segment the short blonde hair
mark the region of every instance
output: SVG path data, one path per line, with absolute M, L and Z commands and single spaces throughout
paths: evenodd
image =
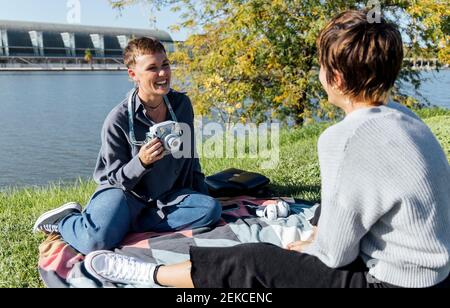
M 136 61 L 137 57 L 144 55 L 150 54 L 161 53 L 166 53 L 164 45 L 158 40 L 154 38 L 148 37 L 140 37 L 130 41 L 124 51 L 124 63 L 128 68 L 132 68 L 136 65 Z
M 368 11 L 363 11 L 352 10 L 344 12 L 333 18 L 321 32 L 317 42 L 319 53 L 319 61 L 326 71 L 328 84 L 333 85 L 335 81 L 335 77 L 337 73 L 341 75 L 344 83 L 341 89 L 346 95 L 369 102 L 374 105 L 381 104 L 386 100 L 389 93 L 399 75 L 402 65 L 404 54 L 402 38 L 400 32 L 394 24 L 388 23 L 383 17 L 380 23 L 370 23 L 368 19 Z

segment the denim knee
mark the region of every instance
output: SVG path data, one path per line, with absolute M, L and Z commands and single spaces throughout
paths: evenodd
M 100 250 L 113 250 L 111 249 L 118 247 L 108 242 L 106 238 L 96 238 L 90 237 L 86 242 L 82 244 L 77 248 L 76 249 L 84 255 L 87 255 L 92 252 Z
M 94 251 L 103 250 L 111 250 L 118 247 L 126 235 L 128 233 L 123 230 L 118 230 L 114 228 L 114 225 L 109 225 L 111 226 L 104 227 L 96 231 L 91 233 L 84 243 L 81 245 L 84 251 L 80 251 L 86 254 Z
M 199 223 L 205 226 L 209 226 L 214 224 L 218 222 L 220 220 L 222 212 L 222 207 L 220 203 L 215 199 L 209 196 L 205 196 L 200 197 L 199 204 L 201 205 L 201 209 L 203 213 L 203 217 Z
M 93 198 L 80 219 L 75 220 L 72 224 L 74 231 L 64 232 L 64 239 L 79 251 L 85 254 L 99 250 L 109 250 L 117 247 L 128 232 L 130 227 L 130 216 L 127 199 L 125 193 L 119 189 L 111 189 L 100 193 Z

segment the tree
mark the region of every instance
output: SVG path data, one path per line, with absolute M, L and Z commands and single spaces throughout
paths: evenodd
M 157 8 L 169 5 L 175 10 L 183 10 L 183 21 L 173 29 L 182 27 L 194 29 L 196 34 L 189 37 L 173 56 L 178 65 L 176 76 L 192 97 L 197 111 L 206 116 L 215 110 L 227 121 L 249 121 L 261 122 L 269 119 L 292 120 L 298 125 L 316 118 L 333 119 L 337 114 L 336 110 L 326 103 L 326 97 L 319 83 L 316 41 L 319 32 L 331 17 L 344 10 L 363 8 L 367 5 L 375 11 L 379 4 L 385 17 L 399 24 L 407 46 L 407 58 L 418 56 L 426 50 L 432 56 L 439 57 L 442 63 L 449 63 L 449 49 L 448 18 L 450 9 L 447 0 L 388 0 L 382 1 L 328 0 L 205 0 L 200 3 L 195 0 L 145 0 Z M 402 94 L 401 85 L 407 81 L 419 87 L 421 79 L 420 73 L 405 65 L 393 96 L 408 106 L 418 105 L 417 101 Z M 109 0 L 118 9 L 141 1 L 137 0 Z

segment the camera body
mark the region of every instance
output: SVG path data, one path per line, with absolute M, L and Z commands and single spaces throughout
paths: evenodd
M 164 155 L 173 154 L 177 153 L 181 151 L 182 143 L 182 139 L 183 133 L 178 123 L 173 121 L 167 121 L 165 122 L 159 123 L 152 126 L 146 136 L 146 143 L 147 143 L 156 138 L 160 140 L 163 146 L 164 150 Z

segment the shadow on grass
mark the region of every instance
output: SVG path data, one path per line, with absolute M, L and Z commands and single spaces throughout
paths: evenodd
M 318 196 L 313 198 L 306 198 L 305 202 L 306 201 L 313 203 L 320 203 L 320 193 L 321 189 L 320 185 L 289 185 L 269 184 L 269 188 L 271 192 L 274 196 L 281 196 L 292 197 L 296 198 L 299 196 L 303 196 L 307 195 L 312 196 Z

